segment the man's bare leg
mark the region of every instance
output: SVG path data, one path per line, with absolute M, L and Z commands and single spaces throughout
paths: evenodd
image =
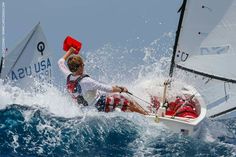
M 128 109 L 132 112 L 136 112 L 144 115 L 148 115 L 149 114 L 148 111 L 144 110 L 139 104 L 133 101 L 130 101 L 129 106 L 128 104 Z

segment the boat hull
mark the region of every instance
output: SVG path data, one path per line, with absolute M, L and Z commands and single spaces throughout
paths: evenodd
M 155 123 L 164 125 L 167 129 L 174 133 L 183 134 L 181 135 L 197 136 L 199 132 L 201 129 L 203 120 L 205 119 L 204 113 L 202 113 L 202 117 L 198 117 L 197 119 L 181 118 L 174 118 L 174 119 L 169 116 L 167 117 L 159 117 L 156 115 L 151 115 L 145 116 L 149 119 L 155 122 Z M 207 111 L 203 111 L 201 112 L 205 112 Z
M 152 114 L 145 116 L 149 119 L 152 120 L 156 123 L 159 124 L 159 123 L 163 124 L 167 128 L 174 133 L 178 133 L 184 135 L 197 136 L 199 132 L 199 130 L 201 130 L 202 123 L 206 117 L 207 109 L 206 111 L 206 106 L 205 102 L 203 98 L 196 90 L 196 89 L 191 86 L 186 86 L 182 92 L 183 95 L 194 95 L 194 98 L 197 103 L 197 105 L 199 108 L 199 114 L 197 118 L 181 117 L 173 115 L 167 115 L 166 112 L 166 107 L 162 107 L 165 106 L 161 104 L 159 109 L 158 109 L 156 113 L 152 113 Z

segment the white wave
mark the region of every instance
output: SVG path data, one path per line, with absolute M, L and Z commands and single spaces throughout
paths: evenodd
M 16 104 L 24 106 L 37 106 L 41 108 L 45 108 L 50 112 L 58 116 L 69 117 L 71 117 L 81 115 L 81 111 L 79 107 L 76 103 L 72 101 L 71 97 L 67 94 L 63 92 L 61 92 L 58 88 L 53 86 L 49 84 L 44 84 L 41 88 L 45 91 L 43 92 L 33 92 L 25 91 L 19 88 L 11 86 L 12 85 L 7 84 L 3 84 L 1 80 L 0 93 L 1 98 L 0 101 L 0 108 L 2 109 L 12 104 Z
M 107 44 L 103 47 L 93 52 L 81 52 L 85 59 L 86 64 L 85 68 L 89 73 L 100 81 L 112 84 L 118 84 L 127 86 L 130 91 L 135 95 L 149 102 L 149 94 L 158 95 L 162 93 L 163 89 L 162 85 L 168 76 L 168 70 L 170 62 L 170 54 L 172 50 L 170 48 L 173 37 L 173 33 L 164 33 L 161 37 L 155 40 L 148 45 L 145 45 L 144 48 L 126 48 L 118 47 L 116 48 L 110 44 Z M 16 104 L 30 106 L 38 106 L 46 109 L 51 113 L 57 116 L 68 117 L 72 117 L 88 115 L 95 115 L 98 113 L 92 109 L 81 109 L 71 98 L 66 92 L 62 92 L 58 87 L 47 84 L 42 85 L 42 90 L 45 92 L 37 92 L 33 93 L 22 90 L 16 87 L 13 87 L 8 84 L 3 85 L 1 81 L 0 92 L 0 108 L 4 108 L 8 105 L 12 104 Z M 148 105 L 142 101 L 135 99 L 144 107 Z M 24 113 L 26 117 L 30 117 L 31 113 Z M 35 81 L 35 85 L 39 82 Z

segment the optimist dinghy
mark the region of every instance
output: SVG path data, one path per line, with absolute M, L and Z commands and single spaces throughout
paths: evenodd
M 172 78 L 176 78 L 177 75 L 185 76 L 186 81 L 194 83 L 194 87 L 185 87 L 181 90 L 181 94 L 171 98 L 167 98 L 163 101 L 159 101 L 161 97 L 153 97 L 157 110 L 147 117 L 153 119 L 157 122 L 162 122 L 174 132 L 190 135 L 194 134 L 200 128 L 202 120 L 206 117 L 222 119 L 232 117 L 236 117 L 236 85 L 236 74 L 234 68 L 236 65 L 236 39 L 234 35 L 236 32 L 236 0 L 183 0 L 183 3 L 179 10 L 180 16 L 175 41 L 169 74 Z
M 170 70 L 170 76 L 176 78 L 177 74 L 185 77 L 186 83 L 191 82 L 197 90 L 203 96 L 206 103 L 207 111 L 207 117 L 216 119 L 223 119 L 236 117 L 236 72 L 233 67 L 236 67 L 236 40 L 235 36 L 236 32 L 236 0 L 183 0 L 183 3 L 180 9 L 180 17 L 177 31 L 176 32 L 175 44 L 174 44 Z

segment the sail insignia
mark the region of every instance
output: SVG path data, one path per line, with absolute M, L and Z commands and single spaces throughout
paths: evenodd
M 46 38 L 40 25 L 40 23 L 38 23 L 26 37 L 11 51 L 6 55 L 5 60 L 5 66 L 6 67 L 2 68 L 1 79 L 3 79 L 5 83 L 8 82 L 23 89 L 34 88 L 36 82 L 45 83 L 50 83 L 52 78 L 52 58 L 53 54 L 50 50 Z

